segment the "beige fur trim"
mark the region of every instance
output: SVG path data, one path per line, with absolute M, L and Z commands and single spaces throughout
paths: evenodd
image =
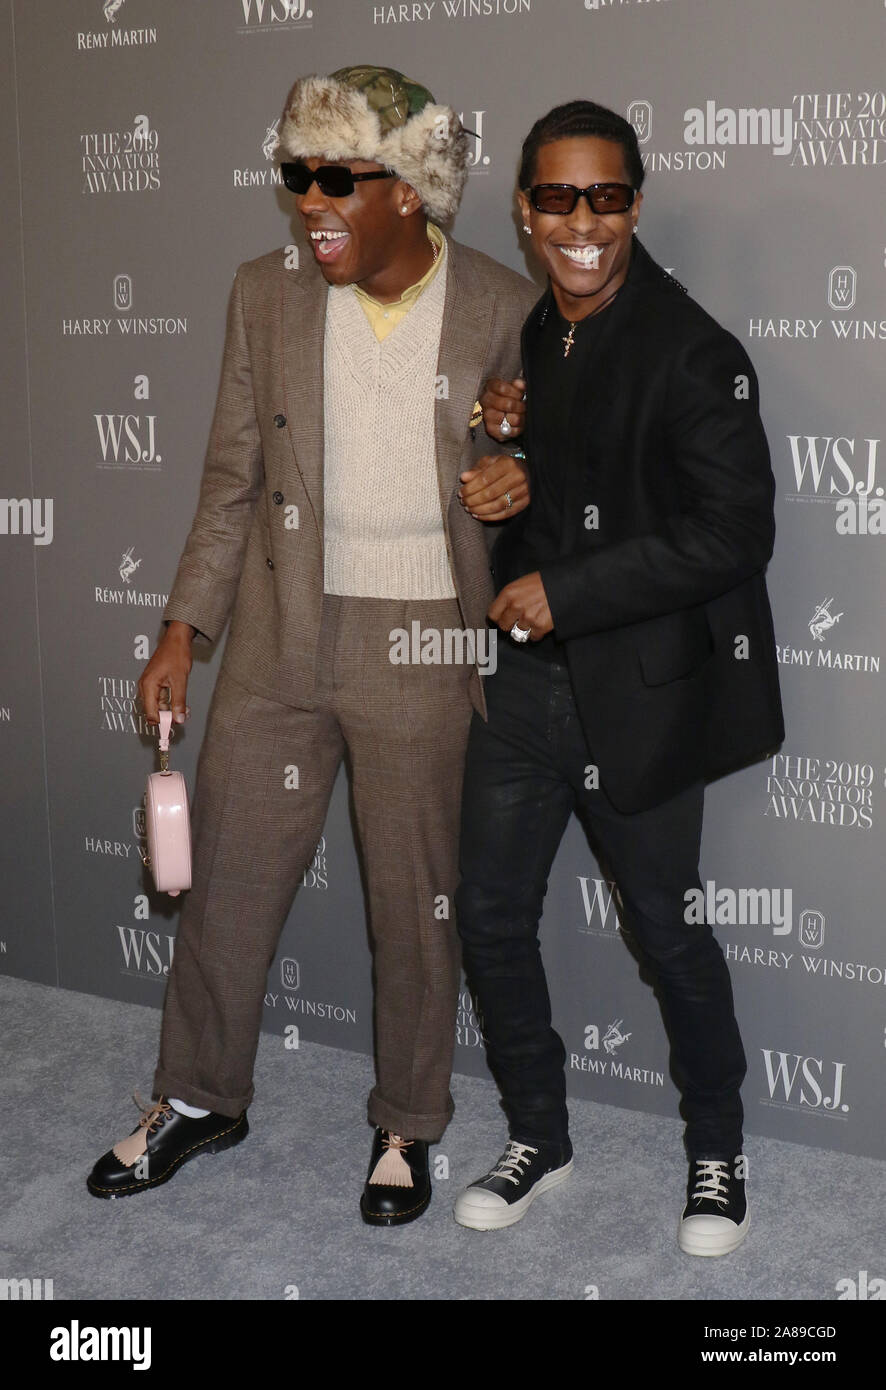
M 297 80 L 287 97 L 275 152 L 278 160 L 315 157 L 333 160 L 360 159 L 381 162 L 417 191 L 427 216 L 437 223 L 449 222 L 457 211 L 467 175 L 468 139 L 453 109 L 431 102 L 402 126 L 383 133 L 377 116 L 362 93 L 327 77 L 313 76 Z

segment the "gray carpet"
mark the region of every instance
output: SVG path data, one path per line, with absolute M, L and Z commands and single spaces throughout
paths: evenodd
M 751 1231 L 744 1245 L 729 1258 L 696 1260 L 679 1252 L 674 1238 L 686 1178 L 679 1122 L 584 1102 L 570 1103 L 577 1166 L 570 1182 L 539 1198 L 521 1224 L 503 1232 L 477 1233 L 455 1226 L 450 1209 L 459 1186 L 482 1174 L 503 1148 L 505 1133 L 495 1091 L 483 1080 L 454 1076 L 455 1118 L 433 1156 L 446 1155 L 450 1178 L 437 1180 L 431 1206 L 419 1221 L 398 1229 L 368 1228 L 360 1219 L 358 1206 L 372 1135 L 363 1117 L 373 1069 L 364 1056 L 310 1044 L 287 1052 L 280 1037 L 261 1036 L 249 1137 L 233 1151 L 187 1163 L 169 1183 L 142 1196 L 110 1202 L 90 1197 L 83 1181 L 93 1161 L 138 1122 L 132 1090 L 149 1097 L 161 1014 L 155 1010 L 0 977 L 2 1135 L 0 1148 L 0 1278 L 52 1278 L 55 1299 L 172 1299 L 283 1300 L 295 1285 L 300 1299 L 583 1300 L 593 1288 L 601 1300 L 835 1300 L 840 1279 L 886 1277 L 886 1167 L 881 1163 L 764 1139 L 749 1139 Z

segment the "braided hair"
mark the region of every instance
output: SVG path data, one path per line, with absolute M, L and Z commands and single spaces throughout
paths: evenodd
M 587 100 L 576 100 L 554 108 L 535 122 L 523 143 L 519 175 L 519 186 L 523 191 L 532 185 L 538 151 L 543 146 L 565 138 L 578 137 L 594 137 L 606 139 L 622 146 L 626 172 L 633 188 L 639 190 L 646 176 L 639 150 L 636 132 L 631 124 L 612 110 Z

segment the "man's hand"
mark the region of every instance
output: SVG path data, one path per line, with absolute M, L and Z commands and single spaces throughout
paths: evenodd
M 536 571 L 520 578 L 505 586 L 496 597 L 488 611 L 488 617 L 498 625 L 504 633 L 509 633 L 515 622 L 523 630 L 530 629 L 530 640 L 537 641 L 553 630 L 553 621 L 540 573 Z
M 480 399 L 485 431 L 493 438 L 501 442 L 518 437 L 523 432 L 525 421 L 525 399 L 526 383 L 521 377 L 509 382 L 494 378 L 487 381 Z M 501 426 L 506 414 L 510 429 L 503 432 Z
M 159 722 L 159 694 L 162 687 L 168 687 L 174 723 L 183 723 L 189 711 L 186 705 L 187 681 L 193 662 L 192 645 L 195 629 L 189 624 L 174 620 L 169 622 L 166 633 L 148 663 L 138 684 L 138 690 L 146 722 L 155 724 Z
M 527 507 L 530 500 L 528 474 L 525 464 L 511 455 L 483 456 L 474 468 L 460 474 L 459 501 L 472 516 L 484 521 L 498 521 L 513 516 Z M 508 507 L 507 495 L 512 503 Z

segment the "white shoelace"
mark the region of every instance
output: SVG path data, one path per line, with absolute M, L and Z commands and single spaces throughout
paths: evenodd
M 529 1155 L 537 1155 L 538 1149 L 530 1146 L 510 1140 L 505 1152 L 495 1168 L 487 1175 L 487 1179 L 501 1177 L 517 1185 L 524 1174 L 521 1165 L 530 1163 Z
M 713 1200 L 723 1205 L 728 1205 L 728 1189 L 726 1184 L 729 1174 L 729 1165 L 723 1161 L 713 1161 L 701 1160 L 696 1162 L 696 1175 L 695 1186 L 692 1196 L 692 1201 Z

